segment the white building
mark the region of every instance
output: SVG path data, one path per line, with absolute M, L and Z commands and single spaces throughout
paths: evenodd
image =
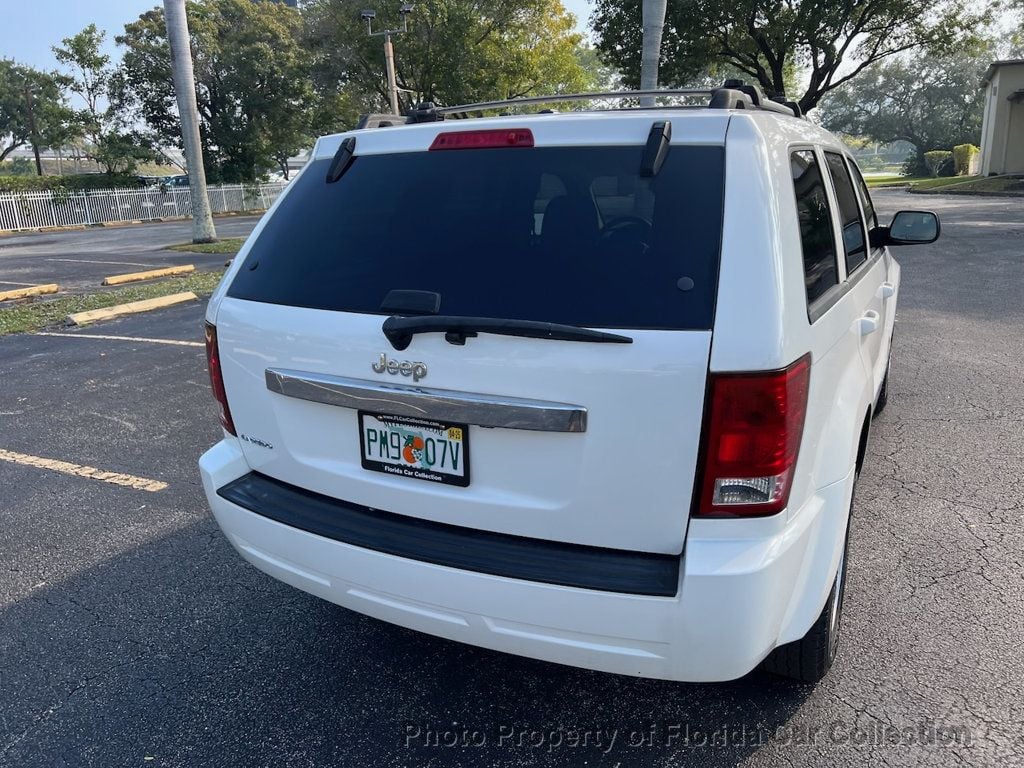
M 981 174 L 986 176 L 1013 173 L 1024 173 L 1024 59 L 995 61 L 988 67 L 981 84 L 986 90 L 986 103 L 983 121 L 981 148 Z

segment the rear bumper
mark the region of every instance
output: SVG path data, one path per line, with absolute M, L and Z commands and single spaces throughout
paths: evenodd
M 251 472 L 235 439 L 224 439 L 199 460 L 204 489 L 216 519 L 234 547 L 251 564 L 281 581 L 352 610 L 420 631 L 479 646 L 563 664 L 643 677 L 692 681 L 732 680 L 752 670 L 778 644 L 802 636 L 822 609 L 838 556 L 833 540 L 840 541 L 848 494 L 840 482 L 823 490 L 797 513 L 760 521 L 692 521 L 677 593 L 669 597 L 629 594 L 541 583 L 428 563 L 333 540 L 257 514 L 218 495 L 217 491 Z

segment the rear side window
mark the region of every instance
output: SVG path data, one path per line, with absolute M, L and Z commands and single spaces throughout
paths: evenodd
M 791 154 L 791 166 L 801 238 L 807 299 L 809 306 L 838 282 L 836 246 L 830 209 L 822 175 L 815 154 L 810 150 L 798 150 Z
M 334 311 L 380 313 L 381 302 L 393 288 L 440 292 L 440 314 L 544 321 L 596 327 L 687 329 L 709 329 L 712 324 L 722 224 L 724 156 L 723 147 L 675 145 L 655 178 L 640 177 L 643 146 L 639 146 L 506 148 L 357 156 L 339 182 L 324 183 L 329 159 L 315 161 L 301 174 L 259 236 L 227 293 L 234 298 Z
M 859 169 L 855 164 L 851 162 L 850 167 L 853 173 L 857 190 L 865 216 L 869 231 L 878 226 L 878 219 L 865 181 Z
M 867 259 L 867 253 L 863 225 L 857 201 L 857 194 L 843 158 L 840 154 L 825 152 L 826 159 L 832 178 L 836 194 L 843 236 L 847 273 L 851 273 Z

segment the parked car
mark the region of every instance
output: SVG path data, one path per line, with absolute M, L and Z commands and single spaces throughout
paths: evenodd
M 843 602 L 852 500 L 873 417 L 885 406 L 900 269 L 888 247 L 935 240 L 940 228 L 934 213 L 902 211 L 882 227 L 860 172 L 840 140 L 749 86 L 708 91 L 708 106 L 570 112 L 445 121 L 463 108 L 417 110 L 411 124 L 322 137 L 309 162 L 255 229 L 209 303 L 206 330 L 209 368 L 224 437 L 199 460 L 204 488 L 217 521 L 241 557 L 277 579 L 352 610 L 445 638 L 563 664 L 645 677 L 691 681 L 729 681 L 760 666 L 806 682 L 821 679 L 835 658 Z

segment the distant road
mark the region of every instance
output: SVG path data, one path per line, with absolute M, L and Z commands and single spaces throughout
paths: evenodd
M 176 221 L 72 230 L 39 232 L 0 236 L 0 291 L 21 286 L 57 282 L 62 290 L 78 293 L 97 288 L 105 276 L 192 263 L 199 269 L 210 269 L 223 264 L 227 257 L 222 254 L 185 253 L 165 250 L 167 246 L 189 241 L 191 237 L 191 221 Z M 259 216 L 215 218 L 218 235 L 222 237 L 243 237 L 248 235 L 260 220 Z

